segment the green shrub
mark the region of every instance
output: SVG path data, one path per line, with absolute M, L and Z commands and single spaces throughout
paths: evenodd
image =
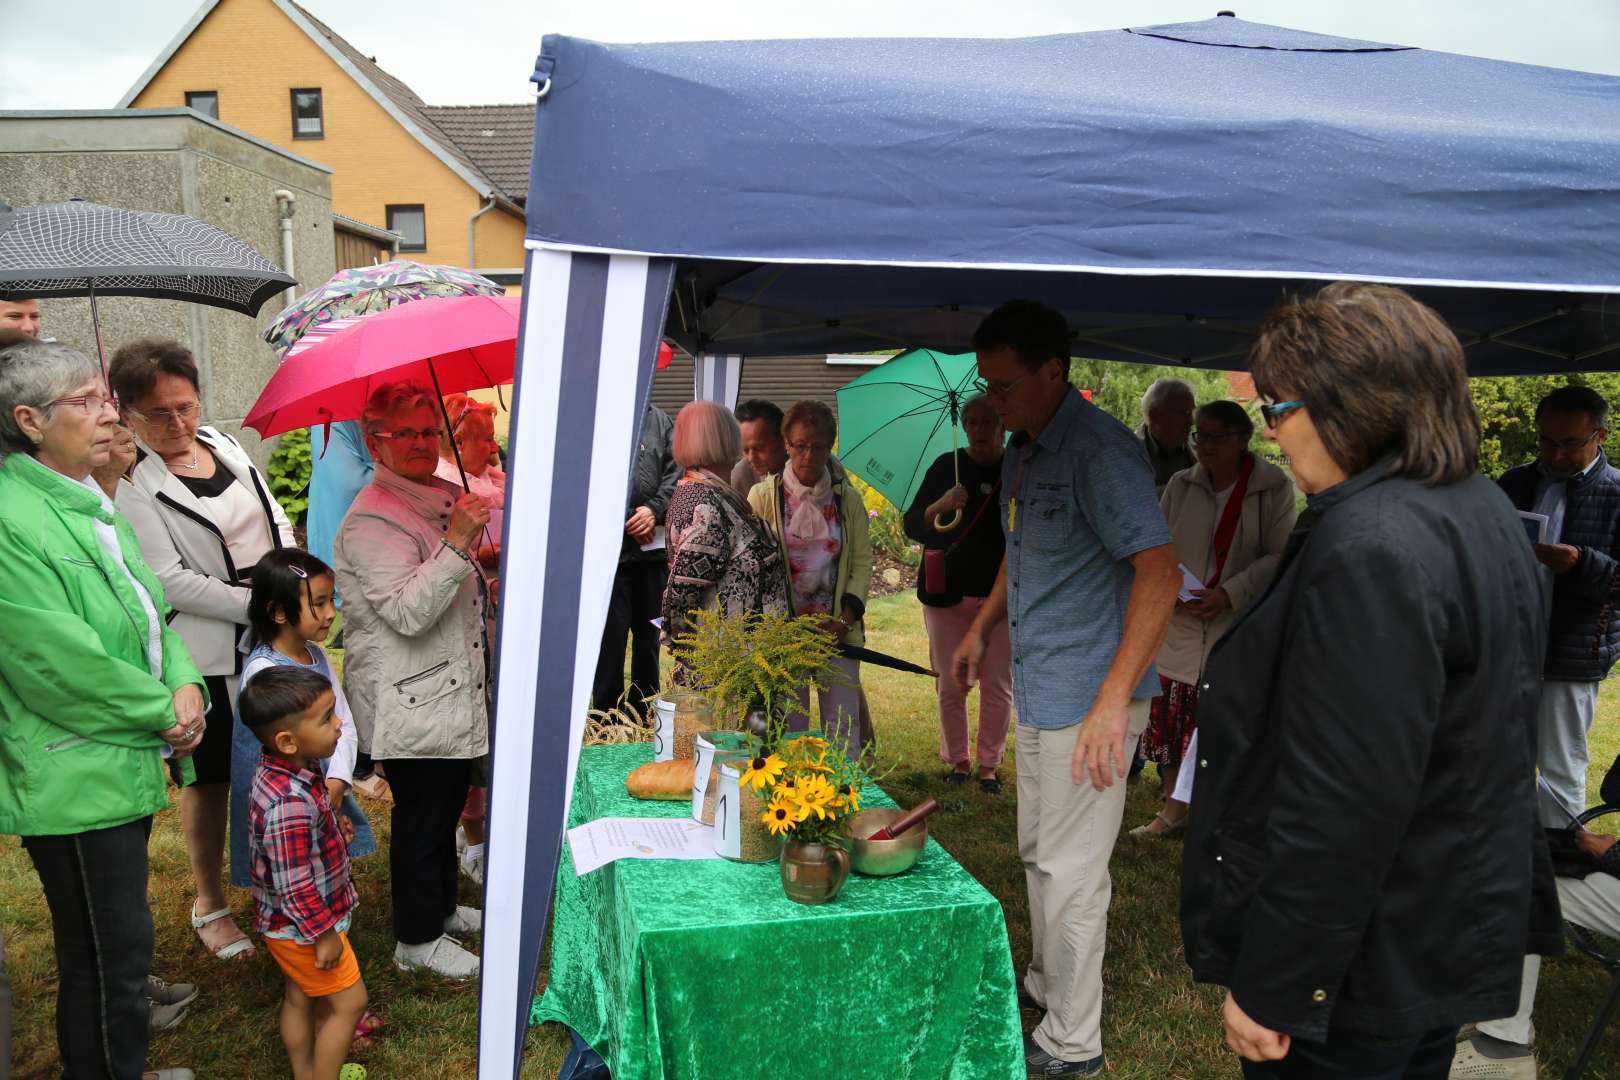
M 311 467 L 310 435 L 307 429 L 298 429 L 282 436 L 278 445 L 269 460 L 266 471 L 271 491 L 296 527 L 304 526 L 307 514 Z
M 881 555 L 907 566 L 914 567 L 921 563 L 921 548 L 904 533 L 901 511 L 897 509 L 884 497 L 851 472 L 849 478 L 861 496 L 868 513 L 869 535 L 874 554 Z

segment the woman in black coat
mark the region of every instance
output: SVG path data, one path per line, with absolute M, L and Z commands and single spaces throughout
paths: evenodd
M 1559 924 L 1550 866 L 1534 810 L 1535 717 L 1545 625 L 1542 589 L 1530 547 L 1506 497 L 1477 471 L 1479 431 L 1458 340 L 1435 313 L 1396 288 L 1341 282 L 1271 313 L 1249 358 L 1267 422 L 1310 502 L 1309 526 L 1295 531 L 1271 586 L 1235 621 L 1210 658 L 1201 692 L 1201 748 L 1184 858 L 1181 916 L 1186 950 L 1196 980 L 1226 985 L 1226 1037 L 1250 1077 L 1445 1078 L 1460 1023 L 1515 1011 L 1524 954 L 1558 950 Z

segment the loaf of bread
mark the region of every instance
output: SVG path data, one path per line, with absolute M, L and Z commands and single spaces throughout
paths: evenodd
M 632 796 L 640 799 L 663 800 L 690 800 L 692 796 L 694 769 L 694 760 L 689 759 L 655 762 L 641 765 L 630 773 L 626 780 L 626 788 Z

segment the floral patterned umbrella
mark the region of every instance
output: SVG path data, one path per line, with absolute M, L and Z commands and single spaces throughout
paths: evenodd
M 330 320 L 368 315 L 411 301 L 431 297 L 480 295 L 501 296 L 505 290 L 493 281 L 462 268 L 424 264 L 408 260 L 395 260 L 380 264 L 343 270 L 284 309 L 261 333 L 261 337 L 285 355 L 295 342 L 312 328 Z

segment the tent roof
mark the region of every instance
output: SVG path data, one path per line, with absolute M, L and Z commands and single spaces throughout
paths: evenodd
M 1054 301 L 1077 325 L 1086 355 L 1238 367 L 1254 320 L 1284 289 L 1347 276 L 1415 286 L 1468 336 L 1476 371 L 1620 365 L 1620 209 L 1620 79 L 1359 41 L 1221 18 L 1201 22 L 1029 39 L 871 39 L 610 45 L 548 36 L 534 76 L 541 85 L 528 216 L 531 244 L 669 255 L 683 259 L 669 330 L 688 347 L 758 355 L 909 345 L 959 349 L 978 314 L 1012 294 Z

